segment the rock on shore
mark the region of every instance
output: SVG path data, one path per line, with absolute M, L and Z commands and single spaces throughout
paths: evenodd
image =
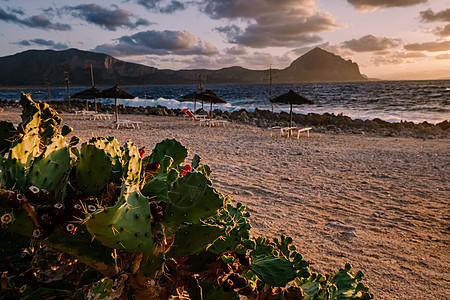
M 417 123 L 405 121 L 392 123 L 377 118 L 372 120 L 351 119 L 350 117 L 341 114 L 337 115 L 328 113 L 322 114 L 308 113 L 310 114 L 293 114 L 293 122 L 295 126 L 308 126 L 313 127 L 313 132 L 330 133 L 339 133 L 369 135 L 386 136 L 395 136 L 421 138 L 445 138 L 450 137 L 450 122 L 446 120 L 436 124 L 431 124 L 427 122 Z M 267 110 L 260 110 L 256 108 L 255 111 L 247 111 L 243 109 L 238 111 L 230 112 L 217 109 L 213 112 L 215 117 L 231 120 L 233 122 L 241 124 L 247 124 L 263 128 L 275 126 L 289 126 L 290 114 L 285 112 L 277 113 L 273 113 Z M 180 114 L 180 109 L 171 109 L 163 106 L 151 107 L 135 107 L 119 105 L 119 110 L 120 114 L 133 114 L 167 116 L 175 116 Z M 85 109 L 85 101 L 72 100 L 70 110 L 66 103 L 58 101 L 49 102 L 53 107 L 60 111 L 75 111 Z M 98 111 L 104 113 L 114 113 L 114 106 L 98 103 Z M 19 107 L 18 101 L 0 100 L 0 107 Z M 94 104 L 89 102 L 90 110 L 94 109 Z M 199 109 L 197 113 L 203 112 Z

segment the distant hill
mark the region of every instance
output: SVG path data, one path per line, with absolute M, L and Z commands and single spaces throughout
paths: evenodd
M 251 70 L 236 66 L 215 70 L 198 69 L 194 70 L 166 70 L 118 60 L 109 55 L 75 49 L 69 49 L 64 51 L 42 50 L 31 50 L 8 56 L 0 57 L 0 65 L 3 69 L 0 73 L 0 86 L 42 86 L 46 77 L 52 86 L 64 86 L 64 70 L 69 69 L 71 85 L 91 86 L 90 70 L 84 65 L 92 63 L 94 71 L 94 77 L 96 85 L 110 85 L 118 83 L 122 85 L 141 85 L 144 79 L 146 84 L 189 84 L 198 82 L 198 74 L 206 75 L 207 83 L 267 83 L 268 75 L 268 70 Z M 274 83 L 287 83 L 321 81 L 363 81 L 368 80 L 360 74 L 358 65 L 350 60 L 346 60 L 332 53 L 323 50 L 319 48 L 315 48 L 297 59 L 287 68 L 280 70 L 275 70 Z

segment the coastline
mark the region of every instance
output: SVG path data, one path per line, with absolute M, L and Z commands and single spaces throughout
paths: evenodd
M 321 133 L 340 134 L 354 134 L 367 136 L 408 137 L 427 139 L 428 138 L 450 138 L 450 119 L 434 124 L 428 122 L 416 123 L 404 121 L 392 123 L 376 118 L 372 120 L 351 119 L 350 117 L 341 114 L 337 115 L 328 113 L 321 114 L 309 113 L 305 115 L 293 113 L 293 124 L 296 126 L 309 127 L 313 127 L 313 132 Z M 290 117 L 289 113 L 284 112 L 276 113 L 266 110 L 262 110 L 256 109 L 253 111 L 242 110 L 231 112 L 216 109 L 213 111 L 214 117 L 230 121 L 234 123 L 241 124 L 250 125 L 262 128 L 269 128 L 275 126 L 288 126 Z M 175 116 L 180 115 L 182 109 L 171 109 L 163 106 L 151 107 L 137 107 L 118 105 L 119 114 L 149 115 L 162 116 Z M 85 109 L 86 101 L 71 100 L 71 107 L 69 108 L 66 102 L 54 101 L 49 102 L 59 113 L 79 111 Z M 114 113 L 114 105 L 98 103 L 98 111 L 101 113 Z M 0 99 L 0 108 L 17 107 L 21 107 L 17 101 Z M 94 103 L 89 101 L 89 110 L 94 110 Z M 209 111 L 204 111 L 198 110 L 197 113 L 209 113 Z
M 94 136 L 115 136 L 121 144 L 131 139 L 138 147 L 144 146 L 148 152 L 159 142 L 167 138 L 175 138 L 189 149 L 188 164 L 196 153 L 200 156 L 203 164 L 208 164 L 212 170 L 211 179 L 219 192 L 230 195 L 232 201 L 243 203 L 251 213 L 252 234 L 278 238 L 281 233 L 292 236 L 299 252 L 308 260 L 313 261 L 312 270 L 324 273 L 337 270 L 349 261 L 355 269 L 365 272 L 364 282 L 368 284 L 376 299 L 421 299 L 425 293 L 429 299 L 450 298 L 449 281 L 450 260 L 448 253 L 450 231 L 449 196 L 450 160 L 448 137 L 416 138 L 397 136 L 369 135 L 312 131 L 310 138 L 283 138 L 267 129 L 234 122 L 225 127 L 200 127 L 196 122 L 173 116 L 155 115 L 167 111 L 163 108 L 155 108 L 155 114 L 126 114 L 124 109 L 118 117 L 143 122 L 141 130 L 129 129 L 113 129 L 106 121 L 84 119 L 78 115 L 64 112 L 60 115 L 64 123 L 74 128 L 74 133 L 84 142 Z M 0 118 L 14 123 L 20 122 L 20 108 L 6 108 Z

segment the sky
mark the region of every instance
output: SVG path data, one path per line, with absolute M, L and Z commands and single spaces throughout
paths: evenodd
M 194 1 L 160 0 L 85 1 L 75 0 L 0 0 L 0 56 L 5 56 L 32 49 L 44 49 L 63 50 L 71 48 L 105 53 L 125 61 L 139 63 L 161 69 L 195 69 L 200 68 L 215 69 L 236 66 L 257 70 L 272 68 L 286 68 L 297 58 L 316 46 L 358 63 L 361 73 L 371 78 L 390 80 L 450 79 L 450 0 L 204 0 Z

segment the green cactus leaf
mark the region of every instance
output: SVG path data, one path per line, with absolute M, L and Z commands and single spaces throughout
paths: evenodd
M 268 256 L 264 256 L 256 257 L 252 256 L 251 263 L 249 267 L 262 281 L 274 287 L 284 287 L 288 283 L 296 278 L 297 270 L 293 267 L 293 263 L 283 257 Z
M 159 174 L 154 177 L 146 182 L 146 183 L 142 189 L 142 194 L 157 202 L 162 201 L 166 202 L 168 201 L 168 197 L 169 187 L 167 181 L 166 183 L 167 174 Z
M 104 246 L 97 241 L 92 239 L 92 236 L 84 230 L 79 230 L 73 235 L 68 235 L 64 233 L 59 229 L 56 229 L 44 242 L 45 244 L 53 248 L 67 253 L 76 258 L 81 262 L 93 267 L 106 276 L 110 276 L 115 275 L 114 260 L 111 256 L 111 249 Z
M 222 287 L 223 286 L 218 286 L 214 284 L 214 282 L 208 280 L 204 280 L 199 282 L 200 288 L 201 286 L 202 295 L 202 299 L 205 300 L 239 300 L 240 298 L 239 294 L 236 292 L 232 290 L 233 291 L 225 292 Z
M 156 145 L 152 152 L 150 156 L 150 163 L 157 162 L 161 162 L 166 155 L 174 159 L 173 166 L 174 168 L 178 168 L 179 165 L 185 161 L 188 155 L 188 150 L 179 142 L 174 139 L 166 139 Z
M 156 271 L 160 270 L 164 261 L 164 254 L 163 252 L 155 254 L 156 253 L 144 253 L 140 269 L 144 275 L 149 277 L 155 275 Z
M 335 299 L 343 300 L 346 299 L 371 299 L 372 295 L 368 292 L 368 288 L 361 283 L 360 282 L 363 276 L 362 272 L 360 270 L 355 276 L 351 271 L 351 264 L 346 264 L 344 268 L 340 269 L 339 272 L 334 275 L 330 275 L 329 282 L 337 286 L 337 290 L 333 295 Z
M 13 124 L 9 122 L 4 121 L 0 121 L 0 153 L 7 152 L 11 146 L 12 144 L 13 138 L 16 133 L 16 130 Z
M 112 137 L 97 137 L 92 139 L 88 142 L 96 147 L 96 148 L 101 149 L 110 157 L 111 161 L 111 169 L 112 171 L 110 180 L 117 183 L 119 183 L 122 181 L 124 173 L 123 169 L 122 156 L 122 150 L 120 144 L 116 138 Z
M 112 168 L 111 158 L 106 154 L 104 150 L 96 148 L 95 146 L 84 143 L 81 148 L 80 154 L 80 158 L 76 167 L 76 176 L 79 188 L 86 195 L 93 195 L 102 189 L 107 183 L 111 176 Z
M 64 125 L 61 129 L 61 135 L 66 136 L 72 132 L 73 130 L 74 129 L 66 125 Z
M 0 156 L 0 189 L 6 187 L 6 173 L 5 158 L 2 156 Z
M 11 187 L 15 186 L 15 188 L 24 189 L 26 186 L 26 181 L 27 173 L 31 164 L 33 160 L 39 153 L 39 137 L 37 133 L 37 129 L 33 129 L 14 142 L 10 149 L 8 157 L 5 162 L 6 169 L 7 171 L 6 176 L 7 186 L 13 188 Z
M 123 150 L 122 160 L 123 166 L 123 176 L 126 181 L 131 184 L 135 184 L 139 183 L 140 179 L 141 172 L 142 166 L 142 160 L 139 153 L 138 149 L 132 142 L 128 142 L 124 145 Z
M 62 180 L 67 179 L 65 175 L 69 173 L 70 169 L 70 154 L 64 138 L 63 136 L 55 136 L 50 142 L 40 156 L 35 159 L 30 169 L 28 176 L 28 180 L 31 184 L 48 191 L 52 193 Z
M 208 249 L 208 251 L 214 254 L 219 255 L 226 252 L 234 251 L 241 241 L 241 237 L 238 234 L 238 230 L 239 229 L 235 228 L 228 234 L 214 242 Z
M 199 253 L 203 251 L 211 244 L 217 239 L 225 233 L 225 229 L 220 227 L 207 225 L 196 224 L 184 227 L 177 231 L 174 241 L 168 252 L 166 253 L 166 257 L 173 258 L 191 255 Z
M 199 156 L 196 154 L 195 154 L 192 160 L 191 166 L 193 169 L 197 169 L 199 166 L 201 160 L 200 156 Z
M 163 222 L 167 229 L 168 234 L 175 232 L 182 223 L 186 223 L 199 224 L 202 219 L 207 219 L 217 214 L 218 210 L 224 206 L 224 197 L 217 192 L 211 185 L 211 183 L 206 176 L 200 173 L 189 172 L 184 176 L 179 178 L 173 185 L 172 189 L 169 193 L 169 201 L 167 205 Z
M 104 245 L 111 248 L 129 251 L 130 252 L 152 252 L 155 248 L 151 228 L 152 218 L 147 198 L 141 194 L 137 185 L 130 186 L 125 181 L 122 186 L 121 195 L 118 202 L 112 207 L 100 209 L 96 212 L 87 217 L 86 226 L 91 235 L 97 239 Z

